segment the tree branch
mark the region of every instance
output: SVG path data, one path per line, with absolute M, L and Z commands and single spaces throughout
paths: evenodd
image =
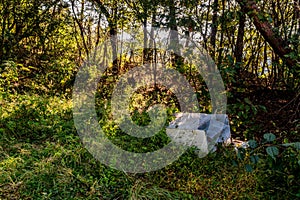
M 289 66 L 289 68 L 291 68 L 297 64 L 298 62 L 296 58 L 292 58 L 286 57 L 288 54 L 292 52 L 292 50 L 287 46 L 287 42 L 285 41 L 272 30 L 272 26 L 266 21 L 263 20 L 258 17 L 264 13 L 261 11 L 253 0 L 237 0 L 237 1 L 240 5 L 242 8 L 253 21 L 254 24 L 257 30 L 261 33 L 264 38 L 270 45 L 276 54 L 286 61 Z

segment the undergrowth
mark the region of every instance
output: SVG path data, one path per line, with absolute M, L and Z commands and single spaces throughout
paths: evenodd
M 299 182 L 299 173 L 295 173 L 299 168 L 300 164 L 296 162 L 299 155 L 299 151 L 288 149 L 274 162 L 265 152 L 250 172 L 244 169 L 249 157 L 246 151 L 242 159 L 233 147 L 219 147 L 217 151 L 202 159 L 198 158 L 191 148 L 175 162 L 158 171 L 141 174 L 131 174 L 112 169 L 95 160 L 83 146 L 74 126 L 72 118 L 72 102 L 68 98 L 60 97 L 51 97 L 28 94 L 24 95 L 7 95 L 1 97 L 0 128 L 0 199 L 7 199 L 284 199 L 295 199 L 300 197 Z M 106 127 L 107 131 L 115 131 L 116 136 L 121 135 L 118 129 L 112 123 Z M 155 148 L 155 144 L 159 146 L 161 140 L 154 140 L 148 150 Z M 131 150 L 138 151 L 138 145 L 134 145 Z

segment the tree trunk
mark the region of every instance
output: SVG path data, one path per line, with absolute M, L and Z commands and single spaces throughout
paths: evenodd
M 118 74 L 119 68 L 118 69 L 117 48 L 117 31 L 115 27 L 115 25 L 111 24 L 109 25 L 110 29 L 109 34 L 110 32 L 110 40 L 112 48 L 112 50 L 113 66 L 112 71 L 114 75 Z
M 152 14 L 151 28 L 149 40 L 149 50 L 147 56 L 147 60 L 151 63 L 153 63 L 154 59 L 153 61 L 154 52 L 156 52 L 155 50 L 156 46 L 155 48 L 154 32 L 154 28 L 156 23 L 156 14 L 155 10 Z M 155 56 L 156 58 L 156 53 Z
M 240 72 L 240 71 L 243 59 L 243 54 L 244 40 L 245 26 L 246 16 L 244 10 L 242 9 L 240 13 L 238 33 L 235 50 L 234 54 L 236 59 L 236 65 L 235 65 L 238 75 Z
M 144 65 L 147 61 L 148 47 L 147 41 L 148 43 L 147 28 L 147 15 L 143 21 L 143 37 L 144 37 L 143 41 L 144 45 L 143 52 L 143 63 Z
M 75 2 L 73 1 L 71 1 L 72 7 L 72 11 L 74 15 L 74 19 L 76 22 L 79 28 L 82 41 L 85 52 L 87 57 L 89 57 L 89 49 L 87 43 L 85 39 L 85 35 L 83 25 L 83 19 L 84 5 L 84 1 L 80 2 L 82 3 L 81 6 L 81 13 L 80 18 L 79 20 L 76 14 L 78 11 L 79 10 L 75 11 Z
M 108 22 L 110 39 L 111 44 L 112 48 L 113 66 L 112 70 L 114 75 L 118 74 L 119 70 L 117 58 L 117 23 L 114 17 L 117 11 L 117 9 L 116 7 L 112 8 L 112 14 L 110 14 L 108 10 L 105 6 L 101 0 L 93 0 L 99 7 L 101 11 L 105 16 Z
M 172 48 L 172 49 L 177 50 L 179 46 L 179 42 L 178 29 L 176 19 L 176 13 L 175 0 L 169 0 L 169 10 L 170 14 L 169 19 L 170 17 L 169 26 L 171 30 L 170 39 L 170 44 Z M 180 60 L 180 56 L 174 52 L 172 53 L 171 54 L 171 62 L 172 66 L 176 66 L 177 69 Z
M 214 0 L 213 6 L 213 10 L 212 27 L 211 37 L 210 40 L 211 38 L 210 44 L 211 42 L 211 52 L 210 52 L 213 59 L 214 61 L 215 59 L 215 55 L 216 43 L 216 39 L 218 23 L 218 9 L 219 3 L 218 5 L 218 0 Z
M 262 20 L 259 16 L 263 16 L 263 14 L 256 4 L 255 1 L 251 0 L 237 0 L 238 4 L 239 3 L 242 8 L 253 21 L 254 24 L 257 30 L 261 33 L 264 38 L 270 45 L 273 49 L 276 54 L 286 61 L 289 66 L 289 68 L 291 68 L 296 65 L 298 61 L 295 59 L 285 57 L 290 53 L 291 53 L 291 49 L 287 46 L 287 42 L 283 40 L 280 36 L 276 35 L 271 26 L 267 21 Z

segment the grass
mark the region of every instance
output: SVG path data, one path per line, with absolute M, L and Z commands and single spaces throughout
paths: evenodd
M 0 199 L 130 199 L 134 200 L 139 199 L 284 199 L 295 199 L 300 194 L 299 185 L 295 185 L 293 181 L 299 178 L 295 174 L 292 178 L 285 175 L 293 176 L 287 172 L 283 175 L 276 173 L 277 178 L 283 178 L 280 182 L 274 178 L 274 173 L 266 167 L 263 162 L 250 173 L 246 171 L 243 163 L 234 162 L 236 158 L 236 154 L 232 147 L 222 148 L 202 159 L 197 158 L 192 149 L 188 151 L 174 163 L 158 171 L 141 174 L 129 174 L 108 167 L 95 160 L 83 146 L 74 126 L 72 118 L 72 101 L 63 97 L 47 97 L 26 94 L 28 95 L 8 96 L 0 98 L 1 109 L 0 114 Z

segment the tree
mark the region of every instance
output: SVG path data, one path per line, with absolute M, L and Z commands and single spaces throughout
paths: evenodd
M 288 42 L 283 40 L 283 39 L 274 32 L 271 25 L 263 18 L 264 14 L 258 7 L 255 2 L 256 1 L 248 0 L 237 0 L 242 8 L 253 21 L 254 24 L 257 29 L 262 35 L 267 42 L 268 42 L 275 52 L 277 54 L 284 60 L 286 60 L 287 64 L 292 68 L 297 66 L 298 62 L 296 58 L 290 58 L 289 55 L 292 51 L 287 44 L 288 44 Z
M 237 38 L 236 43 L 234 54 L 236 61 L 236 65 L 238 73 L 239 74 L 241 66 L 240 65 L 242 64 L 243 58 L 244 40 L 245 28 L 246 16 L 244 10 L 242 10 L 238 13 L 239 15 L 239 23 L 238 34 Z
M 112 69 L 114 74 L 118 74 L 119 70 L 118 62 L 117 57 L 117 37 L 118 31 L 117 27 L 119 15 L 118 17 L 118 9 L 117 5 L 118 5 L 116 0 L 113 0 L 109 6 L 104 4 L 101 0 L 90 0 L 95 3 L 97 3 L 96 4 L 100 10 L 104 15 L 108 23 L 110 39 L 111 44 L 112 48 L 113 65 L 113 69 Z

